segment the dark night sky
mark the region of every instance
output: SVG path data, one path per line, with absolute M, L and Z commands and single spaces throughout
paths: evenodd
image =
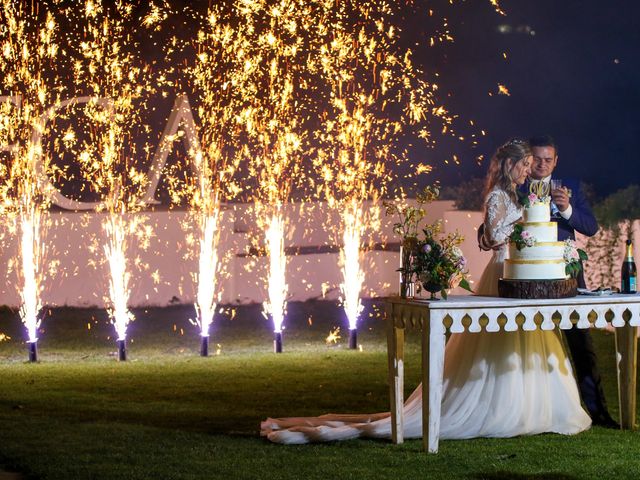
M 597 195 L 601 197 L 634 183 L 640 184 L 640 163 L 637 159 L 640 133 L 640 1 L 627 0 L 500 0 L 506 16 L 498 14 L 488 0 L 455 1 L 452 6 L 448 0 L 413 0 L 403 21 L 403 43 L 413 48 L 415 59 L 429 76 L 438 71 L 443 103 L 460 118 L 458 131 L 468 137 L 466 142 L 445 138 L 438 139 L 434 149 L 423 147 L 413 151 L 412 163 L 430 163 L 435 170 L 422 181 L 453 185 L 474 177 L 484 177 L 491 156 L 497 147 L 513 136 L 528 138 L 535 134 L 551 134 L 559 144 L 559 163 L 556 172 L 559 177 L 577 177 L 593 186 Z M 447 17 L 455 41 L 432 48 L 426 46 L 432 32 L 427 13 L 430 8 Z M 189 4 L 191 8 L 206 10 L 206 1 L 173 0 L 171 4 L 178 7 Z M 470 145 L 468 134 L 486 131 L 475 148 Z M 507 86 L 511 96 L 498 95 L 498 83 Z M 443 162 L 456 154 L 461 164 Z M 511 26 L 511 33 L 500 32 L 499 25 Z M 468 127 L 468 120 L 474 120 L 475 128 Z M 479 164 L 476 158 L 484 155 L 484 161 Z
M 453 185 L 474 177 L 484 177 L 489 159 L 497 147 L 512 136 L 528 137 L 534 134 L 551 134 L 559 144 L 560 159 L 557 174 L 561 177 L 577 177 L 592 185 L 600 197 L 633 183 L 640 184 L 640 173 L 637 144 L 640 137 L 640 57 L 640 2 L 632 0 L 503 0 L 499 3 L 508 15 L 498 15 L 488 0 L 457 1 L 451 6 L 448 0 L 414 0 L 404 22 L 403 37 L 428 75 L 438 72 L 443 103 L 460 118 L 458 131 L 466 136 L 472 132 L 487 131 L 476 146 L 447 138 L 439 139 L 433 149 L 420 147 L 413 151 L 413 163 L 429 162 L 434 168 L 433 172 L 423 177 L 425 182 L 441 181 L 443 185 Z M 427 22 L 430 6 L 447 16 L 455 41 L 433 49 L 426 47 L 431 30 Z M 186 5 L 197 10 L 206 10 L 207 1 L 172 0 L 175 18 L 170 21 L 182 37 L 195 32 L 180 13 Z M 160 135 L 174 99 L 156 98 L 151 123 Z M 156 44 L 148 42 L 143 46 L 147 60 L 158 59 L 161 51 Z M 511 96 L 498 95 L 498 83 L 508 87 Z M 511 33 L 500 32 L 499 25 L 511 26 Z M 459 158 L 460 164 L 446 163 L 454 154 Z M 472 130 L 468 125 L 469 119 L 476 123 Z M 484 161 L 478 164 L 476 158 L 484 155 Z M 525 26 L 529 27 L 535 34 L 526 31 Z
M 446 103 L 464 119 L 473 119 L 487 134 L 475 149 L 445 141 L 429 155 L 436 167 L 432 176 L 449 185 L 470 177 L 484 175 L 488 161 L 478 166 L 474 159 L 482 153 L 487 160 L 497 146 L 510 137 L 544 133 L 551 134 L 559 144 L 558 176 L 577 177 L 593 185 L 600 196 L 634 183 L 640 183 L 638 155 L 640 96 L 640 2 L 619 0 L 605 2 L 592 0 L 503 0 L 500 5 L 508 12 L 506 17 L 496 14 L 486 2 L 475 0 L 473 4 L 451 11 L 455 44 L 446 47 L 446 60 L 440 69 L 443 77 L 442 86 L 453 94 Z M 515 31 L 518 26 L 529 26 L 536 33 L 499 33 L 499 24 L 510 25 Z M 455 151 L 461 159 L 461 166 L 443 166 L 440 160 Z M 505 84 L 511 96 L 495 95 L 498 83 Z M 507 53 L 508 59 L 504 60 L 502 52 Z

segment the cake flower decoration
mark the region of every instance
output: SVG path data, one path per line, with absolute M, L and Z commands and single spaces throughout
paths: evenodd
M 529 231 L 525 230 L 521 224 L 516 224 L 513 231 L 509 237 L 509 243 L 514 243 L 517 249 L 521 250 L 526 247 L 531 247 L 535 245 L 537 240 Z
M 584 250 L 577 248 L 575 242 L 568 238 L 564 243 L 563 257 L 565 261 L 565 273 L 574 278 L 577 276 L 582 269 L 582 262 L 588 260 L 588 256 Z

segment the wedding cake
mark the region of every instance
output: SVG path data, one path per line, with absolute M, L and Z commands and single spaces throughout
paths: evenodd
M 571 297 L 577 295 L 577 284 L 575 278 L 570 278 L 567 271 L 574 277 L 581 267 L 581 260 L 586 259 L 586 254 L 575 247 L 574 241 L 568 240 L 564 242 L 558 241 L 558 224 L 550 219 L 551 214 L 549 188 L 540 182 L 530 192 L 523 202 L 524 206 L 522 221 L 517 223 L 510 237 L 508 246 L 509 258 L 504 261 L 503 278 L 499 280 L 498 290 L 501 297 L 529 299 L 558 298 Z
M 516 238 L 519 233 L 519 240 L 509 242 L 509 257 L 504 264 L 503 278 L 521 280 L 551 280 L 568 278 L 565 272 L 565 260 L 564 256 L 565 244 L 557 240 L 558 236 L 557 223 L 550 221 L 550 197 L 545 198 L 534 202 L 524 209 L 523 219 L 515 230 Z

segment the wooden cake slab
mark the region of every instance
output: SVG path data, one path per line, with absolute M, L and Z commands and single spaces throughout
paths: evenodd
M 507 298 L 530 299 L 544 299 L 567 298 L 577 296 L 577 281 L 573 278 L 568 279 L 550 280 L 525 280 L 499 279 L 498 289 L 500 297 Z

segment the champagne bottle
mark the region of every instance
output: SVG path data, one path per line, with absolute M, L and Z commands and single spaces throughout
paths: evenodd
M 635 294 L 637 290 L 637 271 L 633 256 L 633 249 L 631 240 L 626 240 L 626 254 L 621 267 L 621 293 L 631 294 Z

